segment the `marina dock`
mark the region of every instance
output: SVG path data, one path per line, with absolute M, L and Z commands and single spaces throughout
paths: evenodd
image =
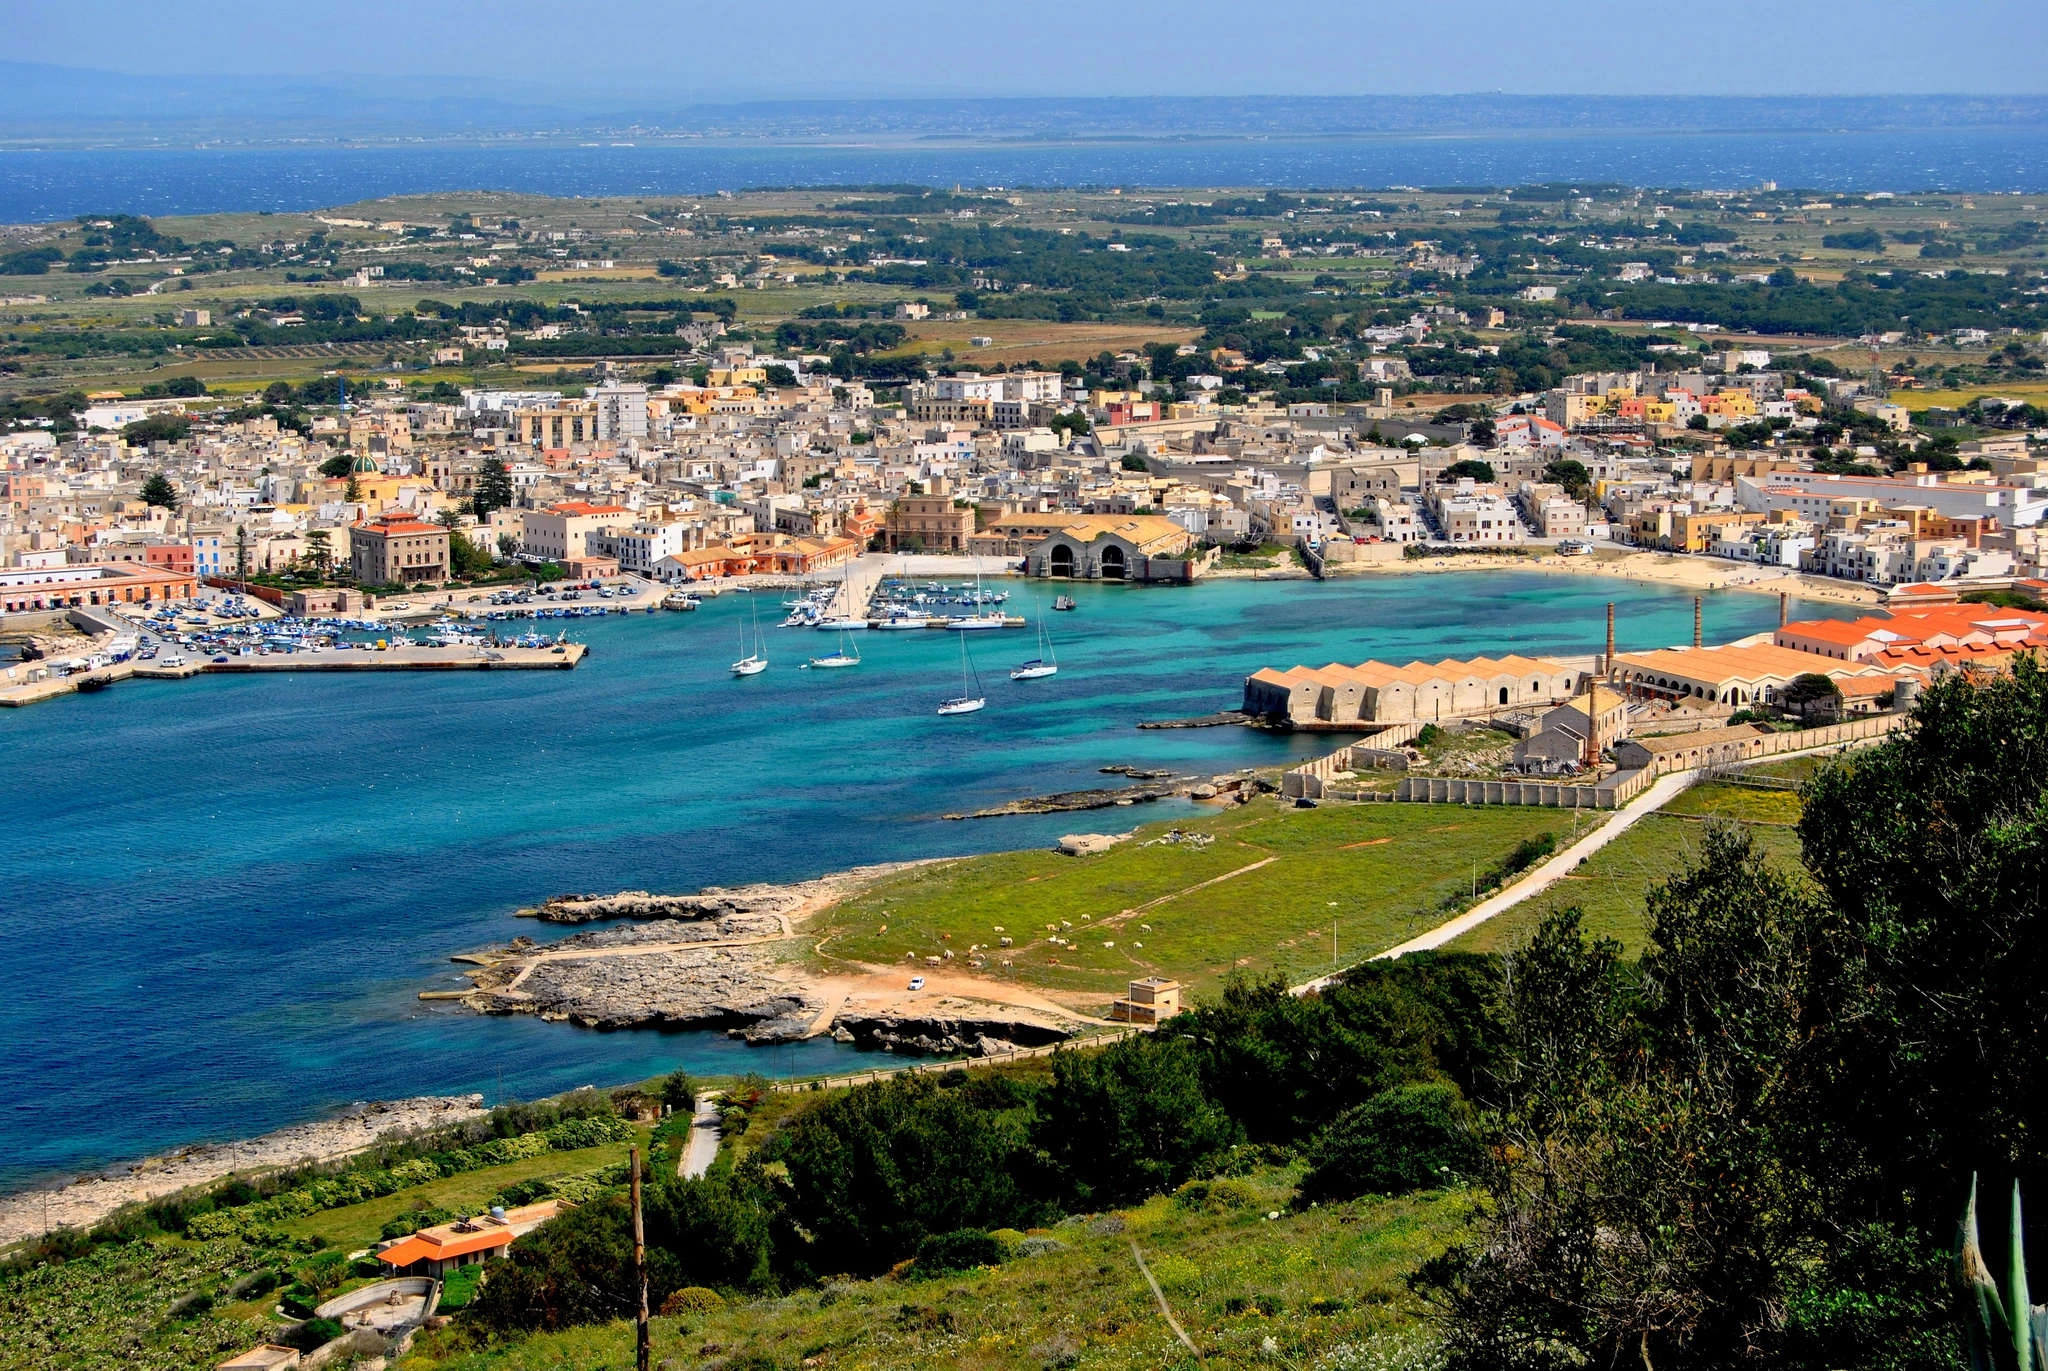
M 90 691 L 132 679 L 183 680 L 206 673 L 268 673 L 402 671 L 573 669 L 588 653 L 587 644 L 569 643 L 540 648 L 452 646 L 415 646 L 398 648 L 230 656 L 224 661 L 194 658 L 174 667 L 155 661 L 123 661 L 95 669 L 0 687 L 0 707 L 18 707 L 80 692 L 81 685 L 96 680 Z

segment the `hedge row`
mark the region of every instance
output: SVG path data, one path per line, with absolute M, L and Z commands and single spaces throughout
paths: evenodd
M 389 1168 L 356 1170 L 319 1178 L 276 1195 L 247 1205 L 195 1215 L 186 1227 L 187 1236 L 200 1240 L 248 1235 L 262 1226 L 383 1196 L 449 1176 L 544 1155 L 551 1151 L 569 1151 L 621 1141 L 632 1135 L 631 1125 L 614 1115 L 564 1120 L 545 1130 L 441 1152 L 399 1163 Z

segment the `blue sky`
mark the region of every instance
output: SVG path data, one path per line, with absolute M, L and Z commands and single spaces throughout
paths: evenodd
M 854 95 L 1374 94 L 1471 92 L 1635 94 L 2048 93 L 2048 4 L 2041 0 L 1720 0 L 1300 0 L 1279 6 L 1205 0 L 1109 0 L 1083 5 L 961 0 L 771 0 L 767 3 L 619 0 L 591 6 L 519 0 L 328 0 L 72 0 L 10 5 L 8 58 L 137 73 L 346 72 L 503 78 L 511 89 L 612 88 L 690 99 Z

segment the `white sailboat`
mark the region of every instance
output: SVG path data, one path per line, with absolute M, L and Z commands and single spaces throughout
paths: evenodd
M 821 669 L 846 668 L 860 665 L 861 658 L 857 648 L 850 650 L 843 632 L 840 637 L 838 648 L 834 653 L 821 657 L 813 657 L 808 660 L 807 666 Z
M 986 699 L 981 693 L 978 674 L 973 671 L 966 647 L 966 639 L 960 639 L 962 660 L 962 691 L 961 696 L 943 701 L 936 712 L 941 716 L 966 714 L 979 711 L 985 707 Z
M 740 645 L 744 655 L 732 664 L 731 669 L 734 676 L 750 676 L 765 671 L 769 664 L 765 654 L 765 643 L 761 641 L 757 623 L 756 628 L 756 644 L 752 652 L 747 651 L 746 625 L 743 620 L 740 630 Z M 750 614 L 753 608 L 750 603 Z
M 1039 656 L 1027 661 L 1011 671 L 1010 676 L 1013 681 L 1031 680 L 1055 675 L 1058 670 L 1056 655 L 1051 643 L 1042 612 L 1037 614 L 1038 626 Z

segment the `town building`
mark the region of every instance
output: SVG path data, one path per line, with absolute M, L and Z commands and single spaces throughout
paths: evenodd
M 445 527 L 403 513 L 383 515 L 353 526 L 350 531 L 350 556 L 352 573 L 359 584 L 370 586 L 397 584 L 440 584 L 450 577 L 450 531 Z
M 903 495 L 891 503 L 884 520 L 885 547 L 890 551 L 964 552 L 975 531 L 975 512 L 972 506 L 956 500 L 945 478 L 932 478 L 927 493 Z
M 1186 555 L 1194 538 L 1184 526 L 1167 517 L 1152 515 L 1098 515 L 1073 519 L 1025 551 L 1025 574 L 1032 576 L 1143 581 L 1192 581 L 1197 574 L 1197 563 Z
M 631 509 L 622 505 L 596 504 L 585 501 L 565 501 L 546 507 L 522 512 L 520 552 L 531 560 L 556 562 L 593 555 L 609 555 L 604 548 L 592 546 L 592 540 L 631 525 L 637 518 Z

